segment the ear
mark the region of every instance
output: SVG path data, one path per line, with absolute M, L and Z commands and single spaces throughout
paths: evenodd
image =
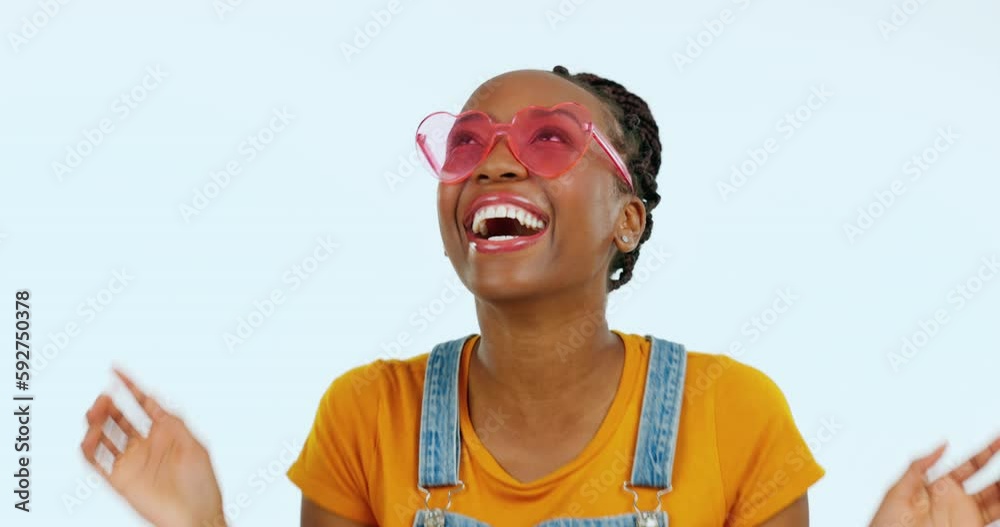
M 627 200 L 623 205 L 616 222 L 616 227 L 613 231 L 615 237 L 614 242 L 620 252 L 625 253 L 632 252 L 639 244 L 639 240 L 645 229 L 646 223 L 646 210 L 645 206 L 637 196 L 630 195 Z

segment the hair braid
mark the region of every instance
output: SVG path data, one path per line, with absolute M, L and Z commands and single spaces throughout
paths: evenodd
M 659 129 L 646 102 L 617 82 L 589 73 L 570 74 L 566 68 L 560 65 L 551 71 L 588 90 L 604 102 L 617 121 L 622 137 L 612 137 L 612 141 L 617 142 L 633 180 L 636 195 L 644 202 L 646 210 L 646 224 L 635 249 L 627 253 L 621 253 L 613 260 L 609 269 L 608 282 L 609 292 L 619 288 L 630 280 L 643 243 L 650 237 L 653 224 L 652 211 L 659 203 L 661 198 L 657 191 L 656 177 L 660 168 L 662 147 L 659 136 Z M 622 274 L 615 279 L 610 278 L 620 269 Z

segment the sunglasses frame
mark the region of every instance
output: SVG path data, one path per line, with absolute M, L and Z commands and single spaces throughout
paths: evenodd
M 483 111 L 471 110 L 458 114 L 442 111 L 432 113 L 423 119 L 417 127 L 416 142 L 425 160 L 441 182 L 447 184 L 458 183 L 465 180 L 474 172 L 476 167 L 486 159 L 499 142 L 502 136 L 509 136 L 509 131 L 518 121 L 521 116 L 533 111 L 553 112 L 563 107 L 571 107 L 587 119 L 583 124 L 584 131 L 594 139 L 616 167 L 619 177 L 624 180 L 630 190 L 634 191 L 632 178 L 623 159 L 608 139 L 595 126 L 589 110 L 583 105 L 573 102 L 564 102 L 549 107 L 539 106 L 528 106 L 521 109 L 515 114 L 510 123 L 498 123 Z M 493 133 L 489 147 L 485 148 L 481 159 L 466 175 L 450 180 L 440 179 L 442 168 L 436 164 L 427 144 L 428 134 L 420 132 L 425 123 L 431 119 L 442 115 L 452 116 L 455 122 L 470 115 L 481 115 L 491 124 Z M 557 175 L 543 177 L 555 178 L 569 171 L 585 156 L 588 149 L 584 149 L 578 158 Z M 511 144 L 508 138 L 508 148 L 522 166 L 528 167 L 519 155 L 517 146 Z

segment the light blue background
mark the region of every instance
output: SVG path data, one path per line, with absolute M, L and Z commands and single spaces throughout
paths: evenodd
M 74 505 L 92 471 L 79 454 L 84 412 L 109 381 L 109 366 L 116 361 L 181 414 L 211 450 L 227 502 L 246 492 L 252 503 L 238 510 L 235 525 L 297 525 L 299 493 L 282 474 L 308 432 L 321 393 L 345 369 L 380 358 L 417 355 L 439 341 L 478 330 L 469 293 L 448 302 L 455 275 L 442 252 L 435 215 L 434 182 L 420 164 L 393 186 L 386 181 L 413 152 L 412 135 L 419 118 L 436 109 L 457 109 L 480 82 L 507 69 L 566 67 L 617 79 L 648 101 L 661 127 L 664 151 L 655 228 L 640 260 L 636 288 L 613 294 L 612 327 L 671 338 L 699 351 L 726 352 L 734 340 L 747 346 L 738 358 L 767 372 L 785 392 L 800 428 L 829 474 L 809 492 L 814 526 L 862 525 L 906 463 L 948 438 L 950 463 L 964 459 L 997 433 L 996 391 L 1000 362 L 1000 274 L 959 309 L 948 293 L 977 274 L 982 258 L 1000 254 L 997 149 L 1000 144 L 1000 2 L 929 0 L 885 39 L 879 25 L 902 0 L 768 0 L 667 3 L 564 0 L 562 20 L 558 1 L 458 2 L 400 0 L 401 10 L 349 61 L 342 50 L 387 2 L 271 2 L 248 0 L 220 17 L 210 0 L 166 2 L 70 1 L 25 44 L 10 41 L 41 8 L 35 0 L 8 0 L 0 12 L 0 293 L 11 305 L 15 289 L 31 289 L 34 349 L 53 356 L 32 379 L 32 509 L 30 516 L 13 510 L 9 492 L 2 503 L 4 525 L 138 525 L 141 521 L 104 484 Z M 232 353 L 222 338 L 276 288 L 286 300 Z M 51 167 L 106 117 L 115 129 L 62 181 Z M 894 369 L 887 356 L 941 308 L 950 319 L 908 362 Z M 842 230 L 898 179 L 907 189 L 853 244 Z M 716 186 L 771 137 L 780 147 L 735 193 L 723 199 Z M 184 219 L 180 209 L 232 160 L 242 169 L 199 215 Z M 959 136 L 915 183 L 903 167 L 950 126 Z M 295 116 L 252 161 L 240 152 L 240 143 L 266 126 L 276 108 Z M 799 299 L 757 338 L 743 328 L 787 287 Z M 124 119 L 114 102 L 157 66 L 168 75 Z M 776 127 L 820 86 L 833 93 L 789 138 Z M 338 246 L 296 289 L 284 274 L 316 251 L 318 237 Z M 678 68 L 677 59 L 725 8 L 733 17 L 690 64 Z M 93 319 L 77 306 L 98 295 L 120 269 L 134 277 Z M 1 412 L 2 474 L 13 472 L 11 402 Z M 649 271 L 654 249 L 672 255 L 659 270 Z M 76 337 L 59 337 L 69 322 L 80 325 Z M 278 474 L 270 483 L 251 478 L 261 470 Z M 411 342 L 397 351 L 390 344 L 406 332 Z M 13 358 L 1 365 L 9 381 Z

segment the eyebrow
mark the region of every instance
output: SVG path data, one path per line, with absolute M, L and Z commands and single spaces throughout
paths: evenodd
M 498 117 L 490 112 L 482 110 L 462 110 L 459 114 L 465 113 L 469 111 L 477 111 L 486 115 L 494 122 L 504 122 L 506 121 L 501 121 Z M 556 113 L 557 113 L 571 117 L 575 120 L 575 116 L 570 113 L 563 110 L 557 110 Z M 551 106 L 541 106 L 539 107 L 546 108 L 551 108 Z M 596 128 L 597 124 L 596 121 L 593 123 Z M 464 117 L 459 120 L 466 119 L 469 117 Z M 538 106 L 540 105 L 532 105 L 534 106 Z
M 500 120 L 493 114 L 489 112 L 482 110 L 461 109 L 459 115 L 467 113 L 465 112 L 475 111 L 487 115 L 491 120 L 496 122 Z M 469 117 L 463 117 L 464 120 Z
M 474 118 L 475 117 L 466 115 L 461 117 L 454 122 L 455 125 L 459 125 L 474 119 Z M 454 131 L 454 128 L 452 128 L 452 131 Z

